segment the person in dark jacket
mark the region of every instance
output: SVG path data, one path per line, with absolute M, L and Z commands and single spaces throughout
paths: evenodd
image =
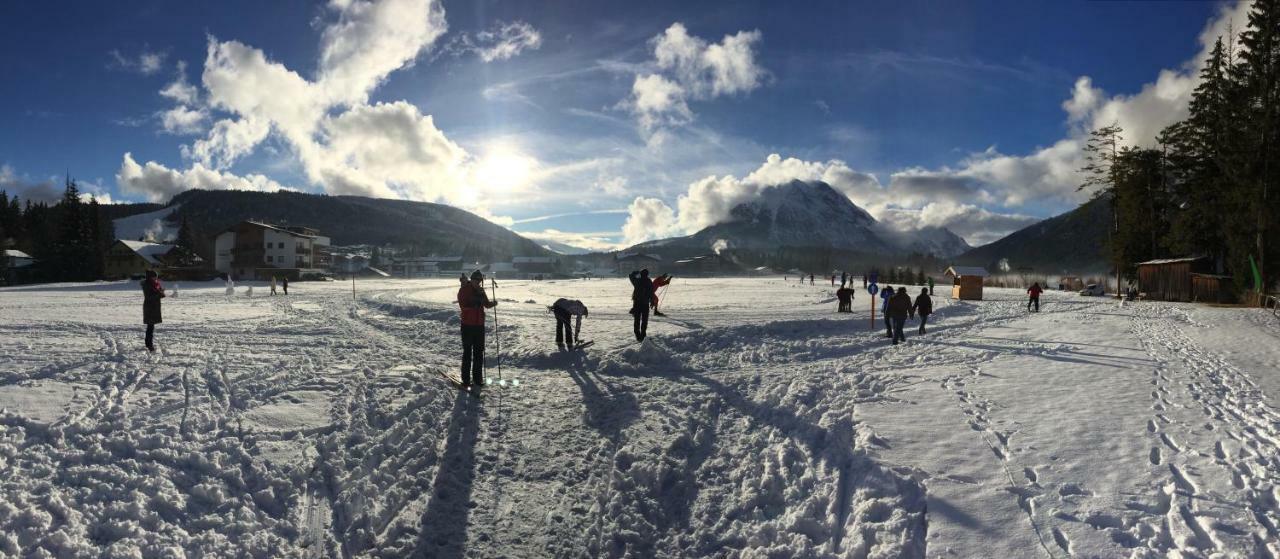
M 632 299 L 634 304 L 630 312 L 633 316 L 633 330 L 637 341 L 643 341 L 647 335 L 647 326 L 652 298 L 654 294 L 654 288 L 647 269 L 634 271 L 629 274 L 629 278 L 633 287 Z
M 1029 298 L 1027 308 L 1029 312 L 1032 310 L 1033 304 L 1034 306 L 1035 312 L 1039 312 L 1039 296 L 1043 291 L 1036 281 L 1027 291 Z
M 458 291 L 457 298 L 461 313 L 461 334 L 463 349 L 461 364 L 461 377 L 463 386 L 467 388 L 483 385 L 483 366 L 485 339 L 485 309 L 495 307 L 498 303 L 488 299 L 483 286 L 484 275 L 478 269 L 470 275 L 470 281 L 462 285 Z
M 556 344 L 562 350 L 566 348 L 566 337 L 568 349 L 573 349 L 574 345 L 579 344 L 579 335 L 583 317 L 588 316 L 589 311 L 581 301 L 561 298 L 554 302 L 550 308 L 557 322 L 556 329 Z M 571 320 L 576 316 L 576 324 L 571 326 Z
M 894 345 L 897 345 L 900 341 L 905 342 L 905 336 L 903 330 L 906 321 L 911 312 L 912 304 L 911 298 L 907 293 L 905 287 L 900 287 L 894 295 L 889 299 L 886 311 L 886 316 L 891 318 L 893 330 L 892 336 Z
M 140 283 L 144 297 L 143 307 L 144 321 L 146 328 L 145 345 L 147 350 L 151 352 L 155 351 L 153 340 L 155 324 L 162 324 L 161 299 L 165 297 L 164 289 L 154 270 L 147 270 L 144 280 Z
M 289 287 L 289 280 L 286 275 L 282 280 L 283 294 L 287 296 Z
M 836 291 L 836 295 L 838 300 L 838 312 L 845 313 L 852 312 L 851 307 L 854 293 L 854 289 L 843 286 Z
M 927 318 L 932 312 L 932 301 L 929 292 L 929 288 L 922 288 L 921 294 L 917 297 L 911 310 L 911 314 L 919 316 L 920 324 L 918 334 L 926 334 L 926 328 Z
M 892 321 L 888 312 L 889 299 L 894 295 L 894 289 L 890 286 L 886 285 L 880 290 L 879 295 L 881 302 L 881 306 L 887 333 L 887 337 L 894 338 Z

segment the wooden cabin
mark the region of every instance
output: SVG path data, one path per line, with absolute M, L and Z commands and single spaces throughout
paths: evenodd
M 1192 300 L 1196 302 L 1215 303 L 1232 303 L 1236 301 L 1232 276 L 1195 273 L 1191 273 L 1192 291 Z
M 1138 263 L 1137 270 L 1139 289 L 1144 298 L 1155 300 L 1189 302 L 1197 300 L 1193 284 L 1193 275 L 1203 275 L 1202 284 L 1208 302 L 1218 302 L 1218 290 L 1229 283 L 1218 280 L 1219 276 L 1208 275 L 1210 262 L 1208 258 L 1198 257 L 1179 258 L 1154 260 Z
M 946 270 L 945 275 L 953 277 L 952 299 L 965 300 L 983 300 L 983 281 L 989 274 L 983 267 L 953 266 Z

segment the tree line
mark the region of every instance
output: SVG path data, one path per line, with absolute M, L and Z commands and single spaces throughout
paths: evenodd
M 20 250 L 33 257 L 37 262 L 31 269 L 22 271 L 24 281 L 91 281 L 102 277 L 105 265 L 105 253 L 114 240 L 114 226 L 95 198 L 90 197 L 87 203 L 82 199 L 77 183 L 68 177 L 62 198 L 54 206 L 42 201 L 21 200 L 16 196 L 10 197 L 6 191 L 0 191 L 0 248 Z M 0 268 L 0 280 L 12 277 L 20 271 Z M 0 258 L 0 266 L 7 266 L 7 258 Z
M 1274 209 L 1280 158 L 1280 0 L 1257 0 L 1251 10 L 1245 31 L 1218 38 L 1200 74 L 1200 83 L 1193 93 L 1187 118 L 1163 129 L 1156 139 L 1156 147 L 1124 147 L 1124 131 L 1116 123 L 1092 131 L 1086 146 L 1085 180 L 1080 187 L 1110 200 L 1113 217 L 1107 241 L 1108 258 L 1121 276 L 1135 278 L 1136 263 L 1151 259 L 1200 255 L 1211 259 L 1217 272 L 1233 276 L 1237 289 L 1252 289 L 1260 277 L 1263 286 L 1274 285 L 1280 265 L 1280 237 Z

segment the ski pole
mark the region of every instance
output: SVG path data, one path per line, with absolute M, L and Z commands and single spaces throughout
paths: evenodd
M 503 379 L 501 363 L 501 340 L 499 328 L 499 321 L 498 312 L 496 309 L 496 304 L 498 300 L 496 296 L 496 275 L 490 278 L 494 304 L 494 332 L 497 355 L 497 364 L 499 384 L 503 384 Z

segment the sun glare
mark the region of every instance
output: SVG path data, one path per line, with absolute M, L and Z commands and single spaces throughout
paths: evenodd
M 475 182 L 481 189 L 500 191 L 520 190 L 530 183 L 537 164 L 534 159 L 512 148 L 504 146 L 489 150 L 479 159 L 475 171 Z

